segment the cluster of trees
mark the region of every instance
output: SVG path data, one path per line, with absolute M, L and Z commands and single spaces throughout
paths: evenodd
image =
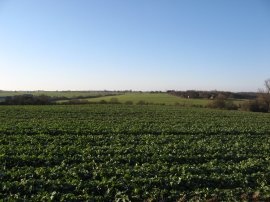
M 270 79 L 266 79 L 264 83 L 265 88 L 263 89 L 259 89 L 259 91 L 255 100 L 251 100 L 247 101 L 246 102 L 242 104 L 241 108 L 244 110 L 248 111 L 261 112 L 269 112 L 270 110 Z
M 240 107 L 233 103 L 233 102 L 230 98 L 230 100 L 226 98 L 223 94 L 219 94 L 215 99 L 207 104 L 206 107 L 213 108 L 217 108 L 231 110 L 236 110 Z
M 264 87 L 265 85 L 265 89 L 260 89 L 258 93 L 257 92 L 256 97 L 255 99 L 251 99 L 244 102 L 238 106 L 231 101 L 233 100 L 229 99 L 226 95 L 220 93 L 215 97 L 213 101 L 209 102 L 210 103 L 206 106 L 212 108 L 218 108 L 232 110 L 240 109 L 240 110 L 256 112 L 269 112 L 270 110 L 270 79 L 266 80 L 265 79 Z
M 50 104 L 55 100 L 51 97 L 45 95 L 35 96 L 34 96 L 30 94 L 24 94 L 26 95 L 9 96 L 5 98 L 5 100 L 0 104 L 7 105 L 46 105 Z
M 96 98 L 104 96 L 102 95 L 83 96 L 79 96 L 70 98 L 64 96 L 50 97 L 52 96 L 42 95 L 35 96 L 31 94 L 22 94 L 24 95 L 9 96 L 5 97 L 1 98 L 0 96 L 1 101 L 0 102 L 1 105 L 42 105 L 55 104 L 55 101 L 62 100 L 69 100 L 68 103 L 69 104 L 85 104 L 90 103 L 86 100 L 81 100 L 79 99 L 92 98 Z M 111 95 L 119 95 L 117 94 L 110 94 Z M 105 96 L 109 96 L 109 94 L 108 95 L 103 95 Z

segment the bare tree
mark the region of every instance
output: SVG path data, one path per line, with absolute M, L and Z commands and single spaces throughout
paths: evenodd
M 259 91 L 258 98 L 259 102 L 263 103 L 263 105 L 265 105 L 267 113 L 268 111 L 269 113 L 270 105 L 270 79 L 266 79 L 264 83 L 265 89 L 259 89 Z
M 268 94 L 270 94 L 270 79 L 266 79 L 268 80 L 265 80 L 265 85 L 267 95 Z

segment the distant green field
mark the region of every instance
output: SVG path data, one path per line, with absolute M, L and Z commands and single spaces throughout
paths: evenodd
M 148 93 L 144 92 L 142 93 L 128 93 L 120 95 L 95 98 L 89 98 L 85 99 L 91 102 L 99 102 L 103 100 L 108 101 L 108 102 L 116 98 L 120 103 L 124 103 L 128 101 L 132 101 L 134 103 L 132 104 L 136 104 L 140 101 L 143 101 L 147 103 L 153 104 L 157 104 L 174 105 L 178 103 L 179 105 L 188 106 L 193 106 L 195 105 L 200 106 L 204 106 L 211 101 L 207 99 L 188 99 L 175 96 L 165 93 Z M 244 101 L 241 100 L 234 100 L 234 104 L 238 104 Z
M 0 91 L 0 98 L 2 98 L 8 96 L 13 96 L 27 94 L 31 94 L 36 96 L 41 95 L 45 95 L 53 97 L 65 97 L 70 98 L 82 96 L 82 97 L 93 96 L 102 96 L 114 94 L 118 94 L 118 92 L 108 91 Z
M 115 91 L 58 91 L 0 91 L 0 102 L 4 100 L 6 96 L 11 96 L 27 94 L 31 94 L 36 96 L 41 95 L 45 95 L 53 97 L 57 97 L 76 98 L 81 97 L 100 96 L 95 98 L 83 98 L 79 100 L 86 100 L 90 102 L 99 102 L 103 100 L 109 102 L 113 99 L 117 99 L 121 103 L 125 103 L 130 100 L 133 104 L 137 104 L 138 102 L 143 101 L 150 104 L 157 104 L 174 105 L 178 104 L 184 106 L 203 106 L 207 105 L 211 101 L 207 99 L 188 99 L 179 97 L 165 93 L 135 92 L 121 94 L 121 92 Z M 244 100 L 232 100 L 236 104 L 240 104 Z M 68 100 L 60 100 L 56 103 L 63 103 L 68 102 Z
M 206 105 L 208 102 L 208 100 L 202 99 L 188 99 L 182 98 L 167 94 L 168 93 L 148 93 L 142 92 L 144 93 L 128 93 L 120 95 L 95 98 L 87 98 L 86 100 L 90 101 L 91 102 L 99 102 L 102 101 L 100 100 L 111 101 L 112 98 L 116 98 L 120 103 L 124 103 L 128 101 L 132 101 L 134 105 L 140 101 L 143 101 L 148 103 L 155 104 L 175 105 L 177 103 L 188 106 L 191 105 Z

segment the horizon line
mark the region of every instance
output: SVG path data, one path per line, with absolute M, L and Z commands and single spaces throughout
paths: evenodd
M 70 90 L 40 90 L 42 89 L 34 90 L 8 90 L 0 89 L 0 92 L 161 92 L 165 93 L 169 91 L 192 91 L 211 92 L 222 92 L 241 93 L 258 93 L 258 91 L 239 91 L 221 90 L 216 89 L 210 90 L 204 90 L 192 89 L 180 90 L 176 89 L 160 90 L 139 90 L 127 89 L 123 90 L 117 89 L 119 90 L 114 89 L 114 90 L 109 89 L 97 90 L 89 90 L 91 89 L 85 90 L 77 90 L 79 89 L 74 90 L 68 89 Z

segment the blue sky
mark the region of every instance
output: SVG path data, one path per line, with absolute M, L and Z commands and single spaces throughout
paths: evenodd
M 270 77 L 270 1 L 266 0 L 143 0 L 76 0 L 0 0 L 0 89 L 9 90 L 120 90 L 130 89 L 137 90 L 166 90 L 170 89 L 181 90 L 193 89 L 199 90 L 255 91 L 263 86 L 263 81 Z

